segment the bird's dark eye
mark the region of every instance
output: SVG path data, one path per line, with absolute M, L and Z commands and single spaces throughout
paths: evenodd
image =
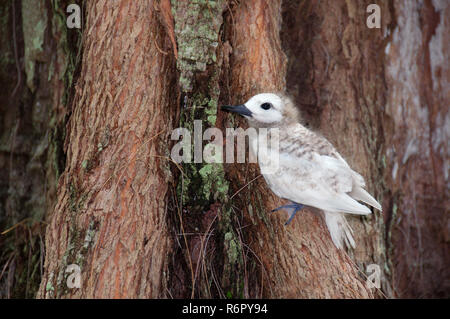
M 270 103 L 263 103 L 262 105 L 261 103 L 261 108 L 265 110 L 267 110 L 271 108 L 272 106 L 272 104 Z

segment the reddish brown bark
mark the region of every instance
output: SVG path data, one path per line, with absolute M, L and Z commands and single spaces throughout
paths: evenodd
M 448 297 L 450 290 L 450 283 L 448 279 L 450 275 L 449 198 L 448 166 L 449 154 L 448 142 L 450 136 L 449 127 L 450 79 L 449 60 L 449 46 L 448 35 L 450 31 L 448 20 L 450 9 L 448 2 L 442 1 L 424 1 L 423 7 L 415 2 L 395 2 L 391 10 L 396 17 L 396 24 L 386 50 L 386 66 L 385 77 L 388 88 L 386 110 L 386 146 L 385 150 L 387 165 L 384 179 L 389 186 L 390 200 L 388 249 L 392 264 L 392 281 L 398 295 L 406 297 Z
M 76 88 L 72 114 L 68 128 L 66 169 L 59 182 L 58 200 L 52 220 L 47 230 L 45 270 L 38 297 L 85 297 L 106 298 L 165 297 L 165 276 L 168 256 L 171 250 L 171 241 L 168 236 L 166 214 L 170 178 L 169 161 L 160 154 L 167 154 L 167 143 L 176 111 L 174 98 L 170 96 L 170 90 L 174 85 L 174 58 L 165 52 L 171 45 L 158 18 L 153 1 L 96 1 L 88 3 L 84 35 L 83 67 Z M 76 264 L 81 267 L 82 289 L 67 289 L 65 270 L 68 264 Z
M 269 215 L 270 210 L 284 203 L 268 189 L 263 178 L 259 178 L 239 193 L 239 205 L 244 211 L 244 219 L 251 227 L 246 228 L 245 235 L 251 248 L 262 263 L 261 267 L 263 282 L 254 283 L 253 293 L 267 297 L 284 298 L 322 298 L 326 297 L 363 298 L 372 297 L 372 292 L 365 287 L 364 281 L 358 277 L 357 271 L 349 257 L 334 247 L 321 219 L 306 209 L 299 214 L 288 227 L 283 226 L 287 216 L 281 213 Z M 286 64 L 286 57 L 281 47 L 280 32 L 282 24 L 281 1 L 254 1 L 241 3 L 234 12 L 234 29 L 231 33 L 233 52 L 231 62 L 233 102 L 240 103 L 256 93 L 285 90 Z M 236 165 L 229 169 L 229 176 L 235 186 L 234 192 L 259 175 L 257 165 Z M 239 122 L 242 126 L 246 125 L 243 120 Z
M 353 168 L 364 176 L 370 192 L 386 207 L 383 196 L 385 191 L 382 181 L 383 168 L 382 163 L 384 140 L 383 124 L 386 87 L 382 75 L 384 71 L 383 53 L 385 41 L 382 30 L 387 28 L 391 22 L 389 8 L 386 2 L 381 5 L 382 21 L 382 29 L 369 29 L 366 25 L 366 9 L 370 2 L 336 1 L 327 3 L 303 2 L 300 6 L 293 1 L 288 1 L 285 7 L 285 19 L 291 23 L 287 27 L 300 32 L 283 32 L 287 54 L 290 58 L 287 86 L 300 106 L 306 123 L 313 129 L 317 130 L 331 141 Z M 348 217 L 348 220 L 355 231 L 356 249 L 352 254 L 361 271 L 365 272 L 367 264 L 378 264 L 383 271 L 382 276 L 383 290 L 390 294 L 390 286 L 388 276 L 384 272 L 386 261 L 384 234 L 384 219 L 387 211 L 383 213 L 377 212 L 365 218 Z
M 289 56 L 287 86 L 301 107 L 305 119 L 312 127 L 317 128 L 333 143 L 355 169 L 364 175 L 371 191 L 383 202 L 384 214 L 376 214 L 363 223 L 353 218 L 352 226 L 356 231 L 357 247 L 354 258 L 363 269 L 369 262 L 379 264 L 383 270 L 383 289 L 388 296 L 415 297 L 446 296 L 450 288 L 447 281 L 449 260 L 448 231 L 448 146 L 448 135 L 444 128 L 448 119 L 449 90 L 448 85 L 448 45 L 444 38 L 449 26 L 443 22 L 449 8 L 445 3 L 428 1 L 422 6 L 415 2 L 380 2 L 382 29 L 370 29 L 366 27 L 366 8 L 371 2 L 342 1 L 324 2 L 305 1 L 299 4 L 294 1 L 285 1 L 284 22 L 288 32 L 283 32 L 285 53 Z

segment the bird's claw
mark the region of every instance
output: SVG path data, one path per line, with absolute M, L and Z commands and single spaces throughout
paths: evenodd
M 296 209 L 298 205 L 294 204 L 286 204 L 288 205 L 284 205 L 279 207 L 272 210 L 271 211 L 271 212 L 275 212 L 281 209 L 286 208 L 292 208 Z
M 289 204 L 281 206 L 272 210 L 271 211 L 271 212 L 275 212 L 281 209 L 286 208 L 293 208 L 294 210 L 294 211 L 290 216 L 288 220 L 286 221 L 285 226 L 287 226 L 293 219 L 297 212 L 303 208 L 303 205 L 301 204 L 296 203 L 292 204 Z

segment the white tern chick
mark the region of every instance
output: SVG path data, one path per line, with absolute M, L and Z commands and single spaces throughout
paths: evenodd
M 233 106 L 222 106 L 223 110 L 239 113 L 247 119 L 250 126 L 256 128 L 278 129 L 279 143 L 279 168 L 275 173 L 263 175 L 268 185 L 277 196 L 290 200 L 293 204 L 282 206 L 272 211 L 276 211 L 282 208 L 291 208 L 292 212 L 286 224 L 290 222 L 297 212 L 305 205 L 314 207 L 323 210 L 324 218 L 332 239 L 337 248 L 342 249 L 344 244 L 349 248 L 356 246 L 352 234 L 352 230 L 346 220 L 344 213 L 360 215 L 370 214 L 371 210 L 357 201 L 361 201 L 381 211 L 381 206 L 369 193 L 364 190 L 365 184 L 363 177 L 352 169 L 327 139 L 309 130 L 299 123 L 299 114 L 297 109 L 289 98 L 281 94 L 263 93 L 254 96 L 243 105 Z M 250 145 L 258 147 L 267 147 L 266 143 L 262 145 L 260 141 L 250 141 Z M 260 157 L 258 152 L 258 161 L 261 165 L 266 159 Z

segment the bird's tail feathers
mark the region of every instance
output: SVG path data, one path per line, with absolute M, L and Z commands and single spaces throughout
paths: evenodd
M 382 211 L 382 208 L 380 204 L 366 191 L 363 188 L 359 187 L 354 187 L 350 193 L 348 193 L 351 197 L 355 199 L 363 202 L 381 211 Z
M 343 249 L 344 244 L 348 249 L 355 248 L 355 242 L 353 236 L 353 231 L 345 218 L 344 214 L 338 213 L 333 213 L 324 211 L 324 215 L 326 224 L 331 236 L 333 242 L 338 249 Z
M 370 209 L 366 206 L 360 203 L 356 200 L 347 194 L 340 194 L 334 201 L 330 201 L 326 204 L 332 204 L 327 207 L 321 207 L 323 210 L 331 212 L 340 213 L 354 214 L 361 215 L 367 215 L 372 213 Z

